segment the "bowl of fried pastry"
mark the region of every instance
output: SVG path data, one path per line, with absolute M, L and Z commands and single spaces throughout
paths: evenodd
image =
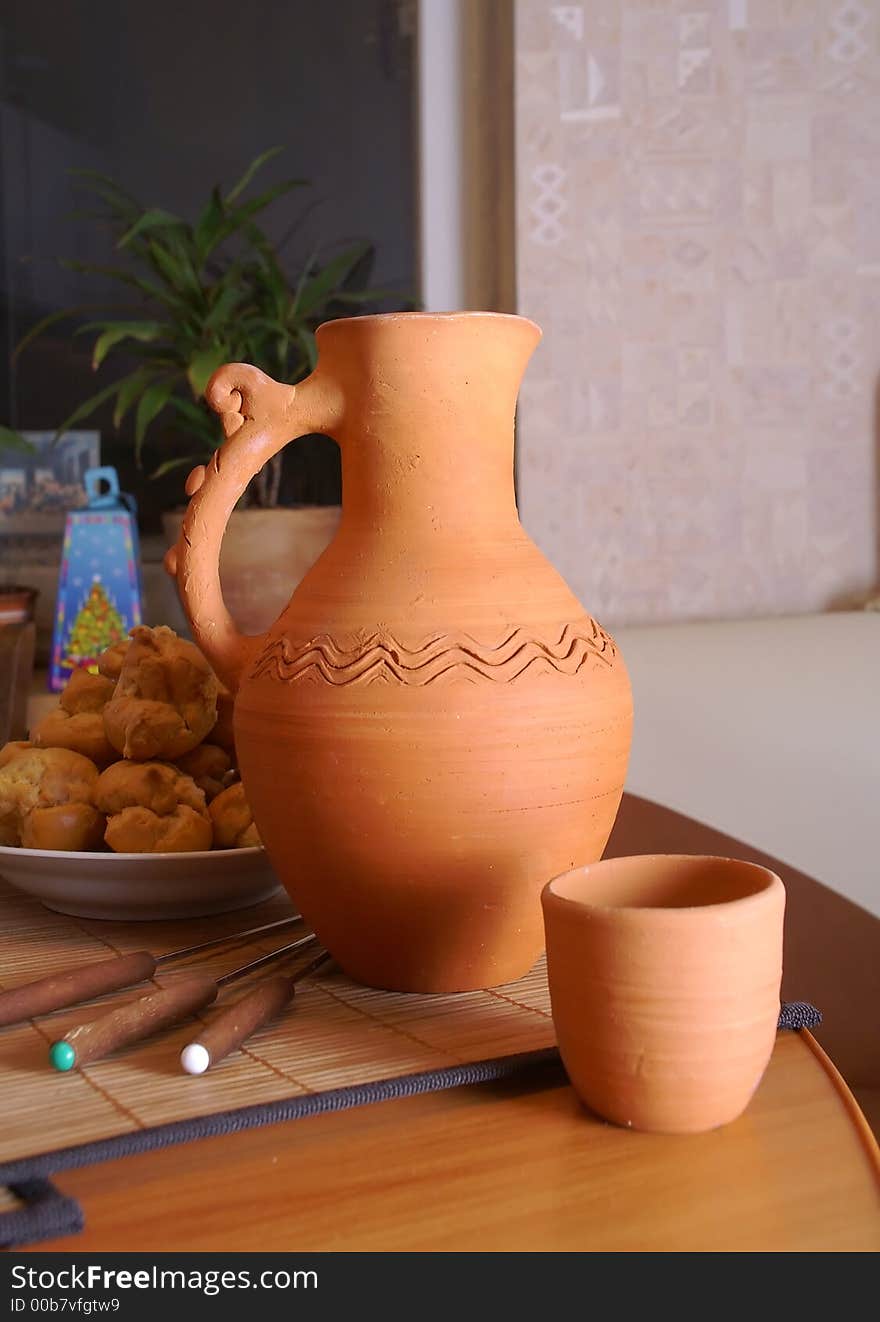
M 272 895 L 279 886 L 261 843 L 237 769 L 232 724 L 232 700 L 197 647 L 168 628 L 140 626 L 100 656 L 94 667 L 74 670 L 56 706 L 31 730 L 29 739 L 0 748 L 0 874 L 16 888 L 35 896 L 51 909 L 83 918 L 164 919 L 204 916 L 254 904 Z

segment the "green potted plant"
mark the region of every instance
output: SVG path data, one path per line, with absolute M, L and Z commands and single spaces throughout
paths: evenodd
M 206 461 L 224 438 L 218 420 L 204 402 L 204 391 L 213 372 L 226 361 L 249 361 L 280 381 L 295 383 L 311 372 L 316 360 L 314 331 L 319 323 L 382 296 L 364 286 L 373 254 L 367 241 L 346 247 L 322 262 L 316 252 L 292 278 L 284 269 L 279 249 L 258 222 L 262 212 L 305 182 L 289 178 L 254 195 L 254 176 L 282 149 L 274 148 L 257 157 L 228 192 L 216 186 L 193 223 L 159 207 L 145 207 L 108 176 L 81 171 L 82 184 L 104 206 L 98 218 L 112 230 L 119 260 L 115 265 L 65 261 L 69 269 L 118 281 L 135 302 L 77 326 L 74 334 L 93 334 L 92 365 L 95 371 L 124 357 L 128 369 L 81 403 L 58 429 L 59 436 L 112 401 L 114 429 L 132 418 L 136 461 L 157 476 Z M 243 629 L 259 631 L 274 619 L 295 584 L 331 538 L 339 517 L 339 507 L 280 508 L 281 455 L 259 473 L 230 523 L 220 571 L 230 609 Z M 17 347 L 16 354 L 61 319 L 79 319 L 94 309 L 80 306 L 51 314 L 35 325 Z M 176 541 L 181 514 L 171 511 L 164 518 L 169 541 Z M 273 579 L 272 564 L 286 566 Z M 145 464 L 149 455 L 158 455 L 158 463 Z

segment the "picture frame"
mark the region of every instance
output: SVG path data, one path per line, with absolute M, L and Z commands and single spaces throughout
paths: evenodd
M 70 510 L 86 506 L 87 501 L 83 478 L 88 469 L 100 466 L 100 432 L 88 430 L 69 431 L 56 441 L 54 431 L 25 431 L 20 433 L 32 448 L 30 452 L 0 448 L 0 539 L 15 539 L 17 549 L 24 550 L 29 543 L 39 543 L 48 539 L 55 543 L 63 537 L 66 515 Z

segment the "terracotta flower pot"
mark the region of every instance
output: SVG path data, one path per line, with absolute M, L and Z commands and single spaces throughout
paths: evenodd
M 329 543 L 338 528 L 341 511 L 337 505 L 234 510 L 229 520 L 220 555 L 220 577 L 225 603 L 236 625 L 245 634 L 261 634 L 272 624 L 287 604 L 293 590 Z M 163 526 L 170 546 L 178 542 L 184 514 L 182 510 L 163 514 Z
M 640 1130 L 674 1133 L 697 1132 L 723 1125 L 741 1114 L 760 1081 L 772 1052 L 779 1014 L 785 893 L 781 880 L 767 869 L 743 861 L 693 856 L 656 855 L 608 860 L 575 870 L 552 880 L 542 893 L 553 1018 L 562 1059 L 576 1092 L 591 1109 L 613 1122 Z
M 447 992 L 500 984 L 526 973 L 543 947 L 540 888 L 556 872 L 600 857 L 618 809 L 631 741 L 631 696 L 627 673 L 613 641 L 591 618 L 524 532 L 517 517 L 513 483 L 513 417 L 520 378 L 541 333 L 533 323 L 510 315 L 468 314 L 392 314 L 334 321 L 318 329 L 319 367 L 299 387 L 280 386 L 252 367 L 234 364 L 217 372 L 207 392 L 230 437 L 210 465 L 191 474 L 186 490 L 193 495 L 177 548 L 168 555 L 197 639 L 227 683 L 238 689 L 234 725 L 242 772 L 260 832 L 279 876 L 345 971 L 366 984 L 401 990 Z M 343 514 L 338 533 L 264 638 L 247 639 L 238 634 L 222 601 L 216 566 L 227 515 L 252 475 L 293 436 L 314 431 L 332 435 L 342 448 Z
M 0 588 L 0 625 L 25 623 L 33 619 L 38 592 L 35 588 L 11 584 L 2 584 Z

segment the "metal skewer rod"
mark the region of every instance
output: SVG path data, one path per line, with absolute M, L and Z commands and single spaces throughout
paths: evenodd
M 69 971 L 50 975 L 0 993 L 0 1028 L 86 1001 L 111 991 L 124 989 L 151 978 L 160 965 L 214 947 L 235 942 L 301 922 L 301 915 L 294 916 L 176 950 L 157 957 L 145 950 L 91 963 Z
M 302 921 L 301 915 L 296 914 L 287 918 L 275 921 L 223 937 L 217 937 L 204 942 L 167 953 L 156 958 L 157 965 L 193 954 L 222 944 L 231 943 L 294 924 Z
M 182 1021 L 213 1002 L 222 986 L 247 975 L 271 962 L 311 947 L 317 943 L 317 938 L 310 934 L 234 970 L 219 979 L 213 979 L 204 974 L 195 974 L 167 987 L 162 987 L 75 1027 L 49 1047 L 50 1064 L 61 1073 L 98 1059 L 120 1048 L 141 1040 L 162 1029 Z
M 230 1007 L 225 1009 L 202 1030 L 197 1040 L 187 1044 L 181 1052 L 180 1063 L 185 1073 L 200 1075 L 242 1045 L 244 1041 L 293 1001 L 299 983 L 310 976 L 331 959 L 329 952 L 323 951 L 306 965 L 291 976 L 280 974 L 265 980 Z
M 216 984 L 219 989 L 248 976 L 255 971 L 285 954 L 307 949 L 318 944 L 318 938 L 312 934 L 279 949 L 263 955 L 244 965 L 216 979 Z

